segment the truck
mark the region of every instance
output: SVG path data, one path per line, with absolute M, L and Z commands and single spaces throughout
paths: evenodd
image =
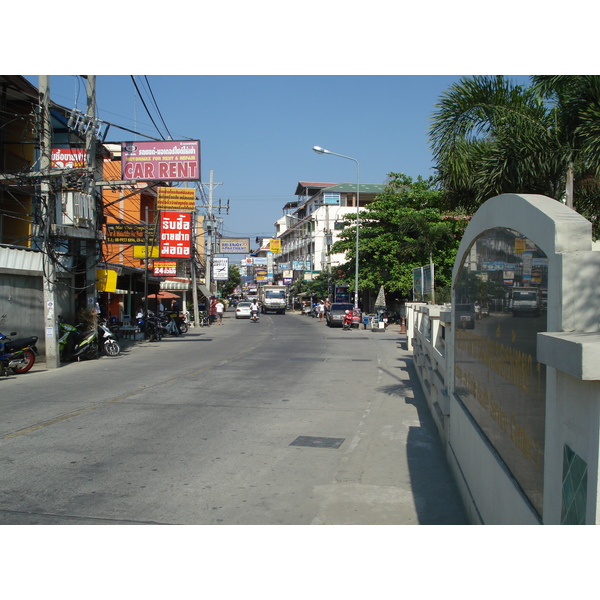
M 531 315 L 536 317 L 539 316 L 542 308 L 542 299 L 540 289 L 531 287 L 514 287 L 511 291 L 512 294 L 510 307 L 513 315 L 515 317 L 519 315 Z
M 272 285 L 264 285 L 259 288 L 259 300 L 261 304 L 261 312 L 265 314 L 270 311 L 282 314 L 284 315 L 287 307 L 286 286 Z

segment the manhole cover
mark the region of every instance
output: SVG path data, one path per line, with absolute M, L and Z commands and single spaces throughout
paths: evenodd
M 339 448 L 346 438 L 333 438 L 323 437 L 303 436 L 299 436 L 289 445 L 294 446 L 314 447 L 325 448 L 331 448 L 335 449 Z

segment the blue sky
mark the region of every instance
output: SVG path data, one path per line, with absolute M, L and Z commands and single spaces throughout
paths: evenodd
M 297 181 L 356 182 L 356 163 L 334 156 L 318 155 L 311 150 L 316 145 L 359 160 L 360 182 L 383 183 L 390 172 L 403 172 L 413 177 L 433 175 L 431 152 L 427 134 L 431 116 L 440 97 L 459 76 L 405 75 L 376 76 L 232 75 L 136 76 L 136 83 L 152 118 L 148 114 L 129 75 L 97 75 L 97 115 L 100 119 L 150 136 L 199 139 L 201 143 L 201 168 L 203 182 L 208 182 L 210 169 L 214 171 L 214 181 L 222 183 L 214 188 L 214 200 L 230 201 L 229 215 L 222 214 L 224 236 L 254 237 L 274 235 L 273 223 L 282 215 L 283 204 L 293 199 Z M 51 98 L 60 105 L 85 110 L 85 82 L 79 75 L 50 76 Z M 141 138 L 112 127 L 106 141 L 130 141 Z M 37 76 L 27 76 L 37 86 Z M 527 77 L 514 78 L 526 83 Z

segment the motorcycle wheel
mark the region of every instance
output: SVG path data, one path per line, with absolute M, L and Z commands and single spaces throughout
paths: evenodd
M 118 343 L 114 340 L 109 340 L 105 342 L 104 346 L 104 350 L 107 356 L 118 356 L 120 352 L 120 347 Z
M 27 372 L 31 369 L 35 362 L 35 355 L 33 351 L 29 350 L 25 350 L 23 353 L 23 362 L 18 366 L 12 367 L 12 372 L 19 374 Z
M 95 344 L 90 344 L 86 350 L 81 354 L 81 358 L 87 360 L 89 360 L 96 359 L 98 355 L 97 343 L 93 343 Z
M 187 333 L 188 329 L 188 327 L 187 323 L 183 322 L 182 322 L 180 326 L 180 329 L 181 333 Z

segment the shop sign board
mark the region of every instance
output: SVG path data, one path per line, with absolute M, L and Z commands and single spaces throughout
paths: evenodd
M 248 254 L 250 251 L 250 238 L 221 238 L 219 241 L 219 253 L 224 254 Z
M 148 245 L 151 246 L 155 244 L 156 230 L 154 226 L 147 226 L 144 224 L 134 224 L 119 223 L 115 224 L 106 224 L 106 242 L 110 244 L 124 244 L 138 246 L 146 246 L 146 227 L 148 227 Z
M 191 255 L 191 214 L 188 212 L 178 212 L 162 211 L 160 217 L 160 249 L 159 253 L 161 258 L 189 258 Z
M 177 260 L 154 260 L 153 265 L 153 275 L 161 277 L 175 277 L 177 274 Z
M 213 281 L 227 281 L 229 278 L 229 259 L 225 257 L 213 257 Z
M 142 181 L 200 181 L 200 142 L 196 140 L 180 141 L 166 140 L 168 141 L 151 141 L 121 142 L 121 162 L 122 176 L 123 180 Z
M 193 212 L 195 209 L 195 196 L 196 192 L 195 188 L 160 187 L 158 188 L 157 209 L 161 211 L 165 210 L 170 211 L 186 211 Z
M 83 148 L 76 149 L 62 148 L 53 148 L 51 151 L 51 168 L 83 168 L 86 166 L 87 158 L 87 151 Z

